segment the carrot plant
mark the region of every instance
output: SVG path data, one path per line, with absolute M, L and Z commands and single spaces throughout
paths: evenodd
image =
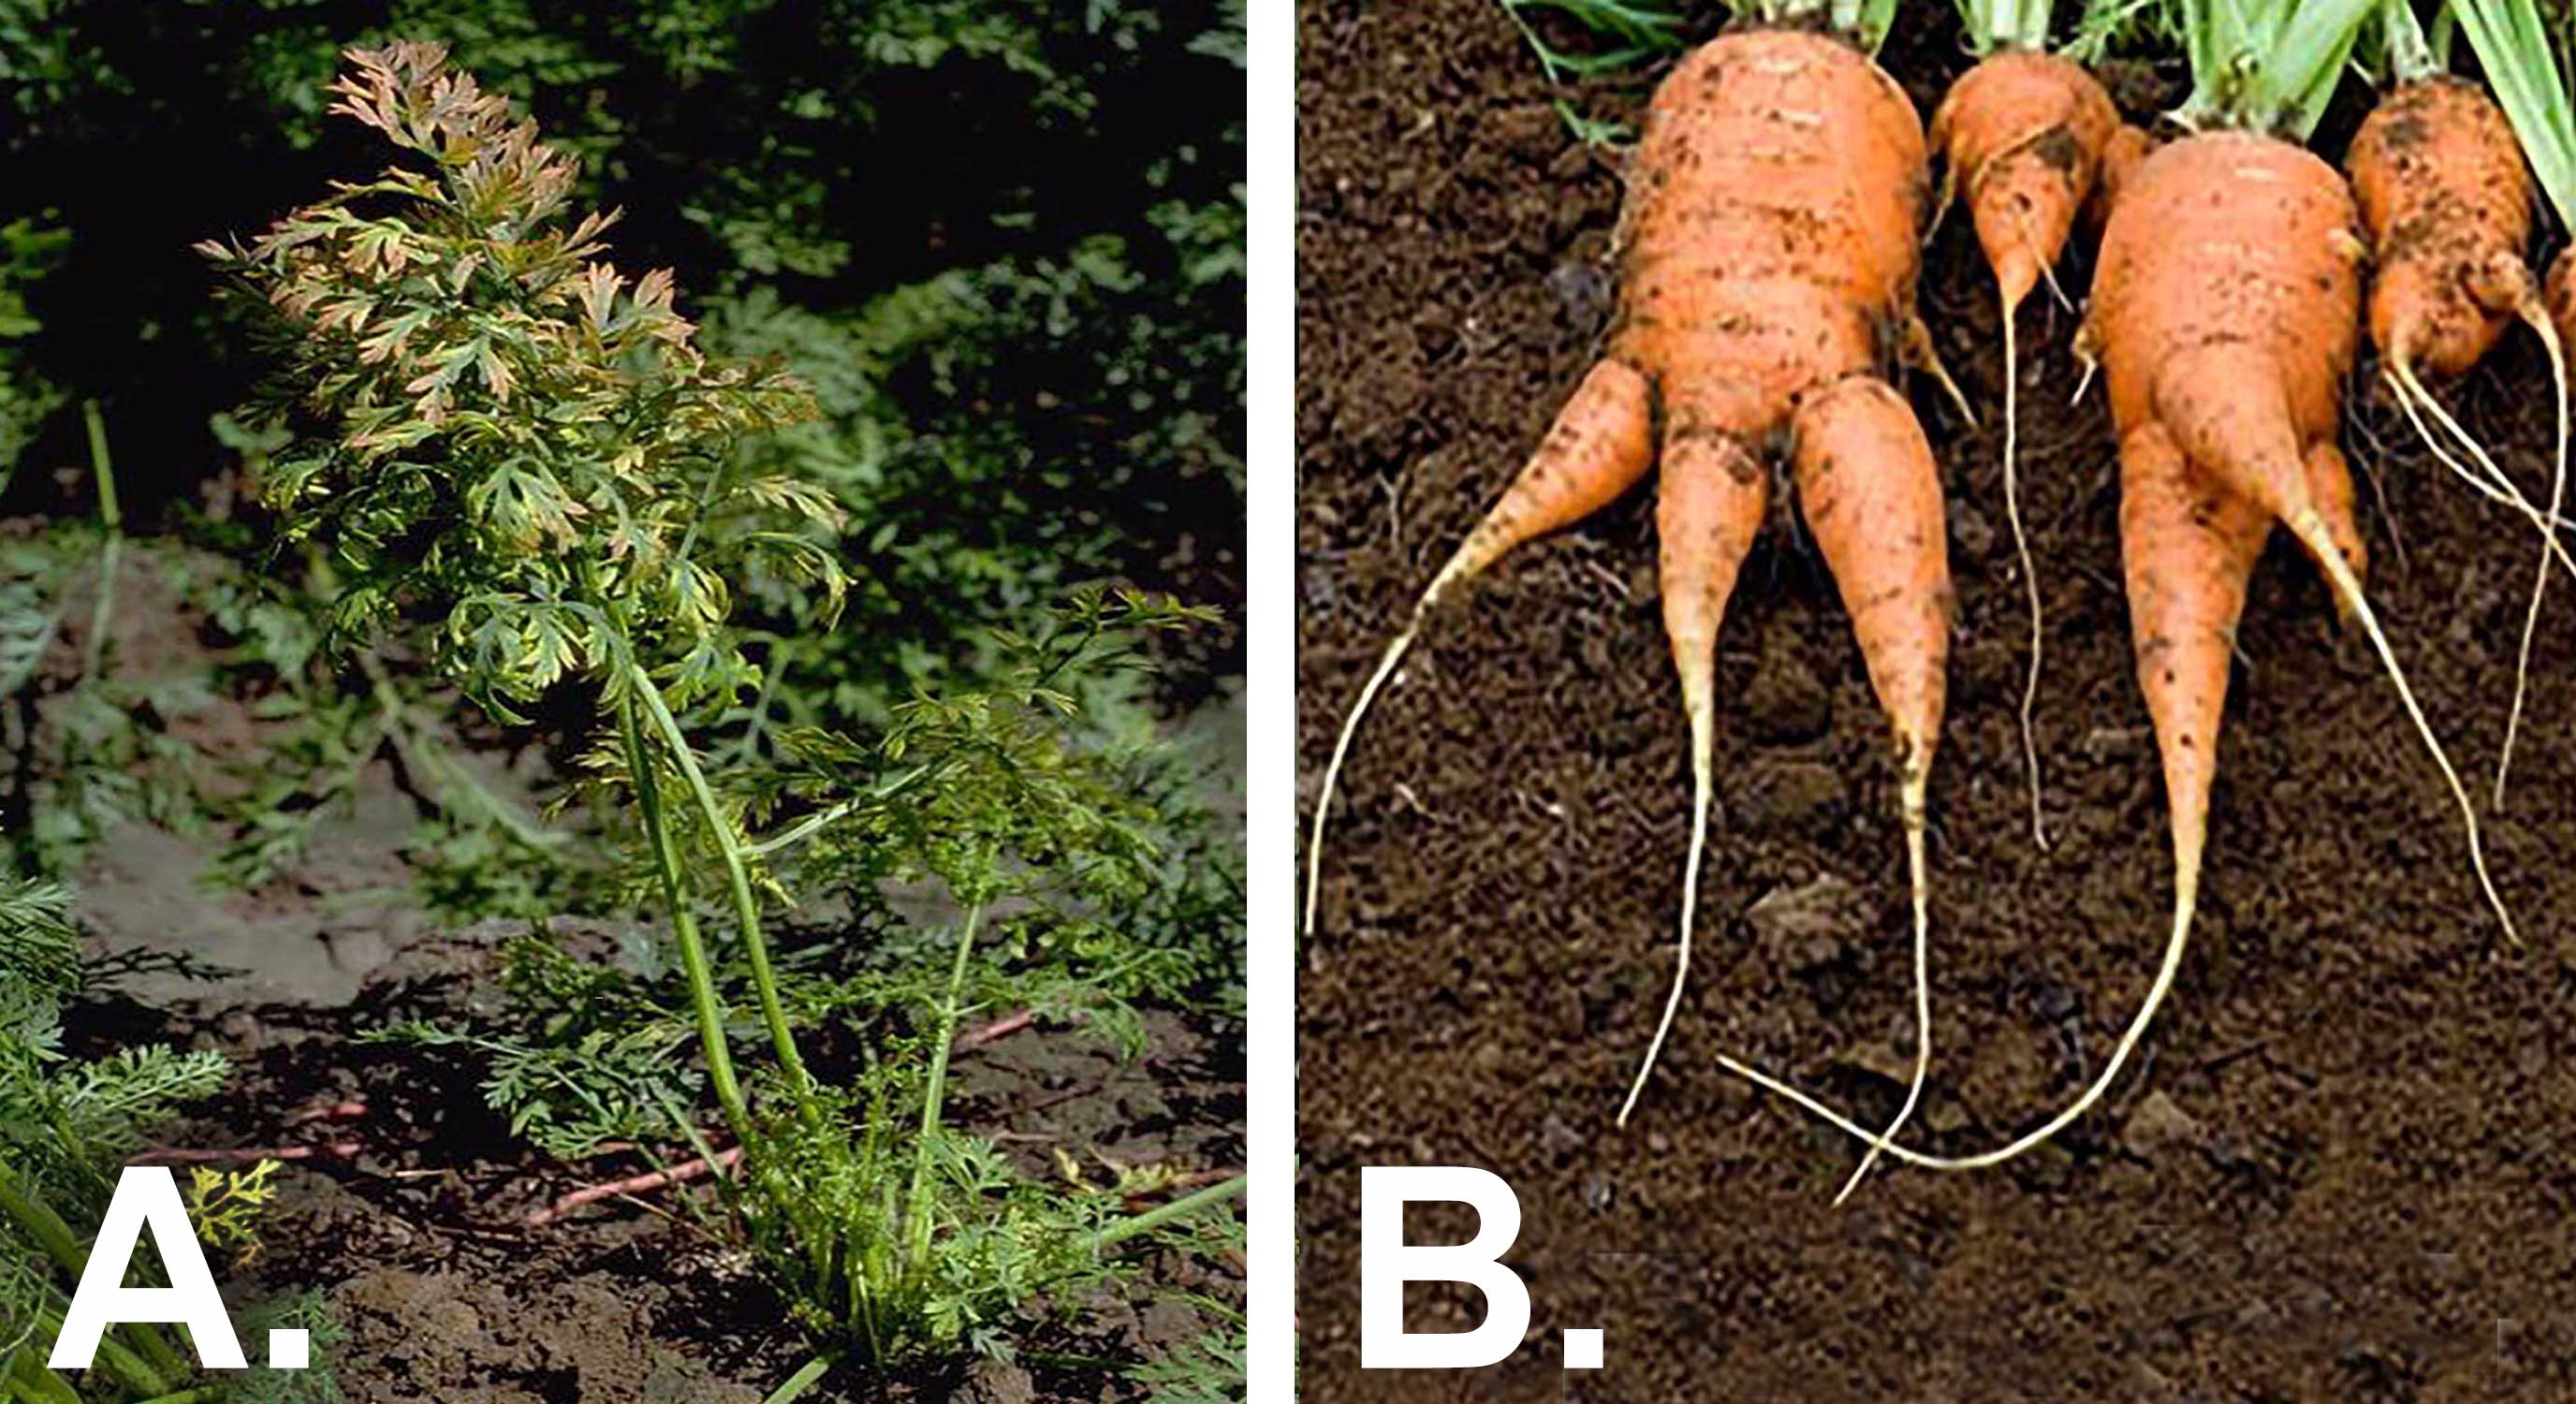
M 844 593 L 841 510 L 817 483 L 758 466 L 758 441 L 815 412 L 806 386 L 773 365 L 725 360 L 701 349 L 667 270 L 630 278 L 606 261 L 602 236 L 617 216 L 571 211 L 578 164 L 424 42 L 351 53 L 334 109 L 376 131 L 398 151 L 395 165 L 290 214 L 259 239 L 202 248 L 269 312 L 277 374 L 246 420 L 286 431 L 258 484 L 283 548 L 313 552 L 336 585 L 330 628 L 342 641 L 409 653 L 505 724 L 559 728 L 578 751 L 596 811 L 632 835 L 636 894 L 666 916 L 682 994 L 607 1011 L 576 1044 L 537 1035 L 490 1041 L 496 1098 L 530 1131 L 574 1143 L 663 1118 L 691 1137 L 686 1078 L 660 1075 L 685 1026 L 743 1169 L 727 1203 L 770 1275 L 790 1293 L 829 1361 L 996 1340 L 1004 1312 L 1035 1294 L 1106 1275 L 1110 1248 L 1239 1191 L 1238 1180 L 1146 1214 L 1041 1190 L 946 1124 L 947 1052 L 995 943 L 1079 934 L 1085 906 L 1151 870 L 1152 849 L 1097 767 L 1040 717 L 1080 711 L 1063 677 L 1117 665 L 1111 641 L 1193 617 L 1140 597 L 1086 596 L 998 691 L 907 704 L 875 745 L 805 727 L 780 737 L 784 767 L 707 743 L 767 680 L 732 615 L 739 596 L 799 594 L 798 616 L 828 630 Z M 851 1012 L 774 956 L 769 926 L 793 913 L 797 880 L 832 881 L 856 893 L 904 876 L 939 881 L 957 901 L 941 978 L 907 985 L 917 1017 L 883 1028 L 846 1084 L 816 1078 L 799 1043 Z M 743 1071 L 731 1035 L 738 988 L 754 1013 L 767 1060 Z M 578 971 L 526 951 L 528 988 L 580 989 Z

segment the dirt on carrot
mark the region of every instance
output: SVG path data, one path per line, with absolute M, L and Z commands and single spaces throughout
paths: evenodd
M 1716 642 L 1740 567 L 1767 515 L 1769 451 L 1783 435 L 1793 446 L 1809 525 L 1842 585 L 1904 757 L 1901 798 L 1915 869 L 1917 959 L 1923 944 L 1922 795 L 1939 729 L 1950 604 L 1940 474 L 1909 404 L 1879 379 L 1891 328 L 1911 329 L 1927 170 L 1924 134 L 1909 97 L 1871 60 L 1840 39 L 1800 29 L 1734 31 L 1690 52 L 1656 88 L 1631 165 L 1620 240 L 1618 314 L 1606 349 L 1532 457 L 1433 580 L 1355 701 L 1327 768 L 1310 833 L 1308 930 L 1315 929 L 1331 798 L 1361 719 L 1442 596 L 1533 536 L 1568 525 L 1620 496 L 1659 457 L 1658 530 L 1665 626 L 1692 739 L 1694 800 L 1674 983 L 1619 1120 L 1635 1108 L 1686 989 L 1714 779 Z
M 1964 198 L 1999 291 L 2005 392 L 2004 499 L 2029 608 L 2028 658 L 2020 716 L 2034 842 L 2047 846 L 2042 762 L 2032 732 L 2045 654 L 2045 617 L 2021 505 L 2018 479 L 2017 314 L 2025 298 L 2051 271 L 2078 219 L 2097 189 L 2103 154 L 2120 128 L 2119 115 L 2104 87 L 2080 64 L 2056 54 L 2006 50 L 1985 57 L 1953 86 L 1934 115 L 1929 138 L 1945 157 L 1944 192 Z
M 1540 1332 L 1476 1388 L 1504 1402 L 1696 1397 L 1715 1379 L 1746 1398 L 2553 1400 L 2576 1384 L 2556 1321 L 2576 1320 L 2576 1264 L 2548 1131 L 2576 1114 L 2552 959 L 2505 961 L 2401 708 L 2311 565 L 2276 531 L 2243 613 L 2192 959 L 2110 1104 L 1996 1175 L 1879 1175 L 1849 1205 L 1829 1206 L 1857 1147 L 1715 1069 L 1720 1048 L 1796 1074 L 1884 1123 L 1904 1098 L 1913 1029 L 1902 848 L 1885 722 L 1821 556 L 1794 530 L 1766 530 L 1747 557 L 1717 661 L 1721 795 L 1701 900 L 1703 957 L 1642 1120 L 1612 1135 L 1616 1100 L 1668 991 L 1677 854 L 1689 831 L 1689 751 L 1663 667 L 1652 497 L 1642 491 L 1514 557 L 1429 631 L 1373 717 L 1336 820 L 1324 930 L 1301 950 L 1300 1392 L 1328 1404 L 1385 1398 L 1390 1378 L 1356 1369 L 1357 1166 L 1396 1159 L 1486 1165 L 1517 1188 L 1526 1217 L 1512 1263 L 1534 1283 Z M 1301 751 L 1310 787 L 1386 634 L 1602 349 L 1618 175 L 1567 133 L 1520 40 L 1479 0 L 1315 6 L 1302 12 L 1300 412 Z M 2050 615 L 2051 853 L 2029 844 L 2013 719 L 2025 615 L 1997 494 L 2001 396 L 1992 277 L 1962 220 L 1928 251 L 1922 302 L 1985 427 L 1925 419 L 1947 473 L 1957 629 L 1931 806 L 1940 1056 L 1914 1124 L 1944 1145 L 1986 1146 L 2080 1089 L 2130 1017 L 2161 951 L 2171 887 L 2163 787 L 2130 642 L 2120 560 L 2117 442 L 2102 395 L 2024 394 L 2025 504 Z M 2494 756 L 2529 575 L 2495 550 L 2497 514 L 2433 464 L 2391 405 L 2357 396 L 2348 437 L 2377 598 L 2426 706 L 2477 765 Z M 2489 834 L 2525 914 L 2576 908 L 2576 820 L 2537 797 L 2576 782 L 2576 750 L 2555 723 L 2523 746 L 2514 807 Z M 2536 343 L 2518 335 L 2448 394 L 2465 424 L 2530 459 L 2550 434 Z M 1943 7 L 1904 11 L 1884 63 L 1927 113 L 1967 60 Z M 2532 716 L 2576 706 L 2576 634 L 2543 628 Z M 1407 1294 L 1414 1329 L 1458 1329 L 1482 1310 L 1471 1291 L 1424 1286 Z M 2074 318 L 2036 304 L 2023 317 L 2025 359 L 2069 365 Z M 1603 1326 L 1606 1369 L 1565 1374 L 1550 1326 Z M 1585 109 L 1635 120 L 1612 83 L 1574 84 Z M 1432 1213 L 1422 1229 L 1468 1235 L 1467 1215 Z M 1435 1399 L 1455 1381 L 1392 1377 Z M 2060 269 L 2082 300 L 2088 260 Z
M 2444 380 L 2462 374 L 2490 351 L 2537 291 L 2524 252 L 2530 236 L 2534 189 L 2519 145 L 2502 112 L 2480 87 L 2462 79 L 2439 77 L 2403 85 L 2387 95 L 2365 118 L 2347 153 L 2346 165 L 2373 260 L 2367 315 L 2371 339 L 2383 359 Z
M 2345 161 L 2373 257 L 2367 321 L 2386 385 L 2433 447 L 2438 434 L 2464 453 L 2473 467 L 2446 459 L 2481 494 L 2509 502 L 2544 538 L 2522 632 L 2521 656 L 2494 780 L 2493 803 L 2500 808 L 2527 697 L 2528 662 L 2553 564 L 2554 522 L 2565 498 L 2564 345 L 2524 253 L 2531 234 L 2534 185 L 2518 140 L 2502 109 L 2476 84 L 2442 74 L 2400 85 L 2365 117 Z M 2545 344 L 2561 420 L 2545 509 L 2537 507 L 2424 384 L 2423 376 L 2452 380 L 2482 360 L 2517 319 L 2529 325 Z

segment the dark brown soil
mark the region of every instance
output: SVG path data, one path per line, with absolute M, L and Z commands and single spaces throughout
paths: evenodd
M 116 1000 L 83 1009 L 73 1036 L 98 1048 L 160 1039 L 222 1048 L 238 1065 L 221 1101 L 171 1132 L 167 1144 L 191 1150 L 298 1145 L 348 1147 L 285 1167 L 278 1202 L 262 1217 L 258 1258 L 219 1273 L 238 1302 L 319 1289 L 345 1339 L 317 1346 L 349 1399 L 384 1404 L 759 1404 L 812 1350 L 702 1187 L 695 1211 L 665 1190 L 602 1203 L 546 1228 L 517 1221 L 567 1191 L 651 1169 L 635 1152 L 567 1166 L 534 1152 L 485 1106 L 473 1061 L 352 1040 L 396 1018 L 462 1022 L 489 981 L 488 949 L 470 941 L 429 940 L 400 952 L 346 1009 L 277 1004 L 202 1015 Z M 1039 1025 L 962 1055 L 955 1073 L 960 1123 L 994 1140 L 1030 1175 L 1053 1180 L 1068 1162 L 1097 1182 L 1110 1163 L 1194 1171 L 1242 1164 L 1242 1067 L 1230 1041 L 1172 1015 L 1149 1015 L 1150 1052 L 1130 1063 L 1082 1032 Z M 886 1377 L 847 1367 L 802 1397 L 811 1403 L 1050 1404 L 1142 1396 L 1119 1372 L 1206 1331 L 1181 1294 L 1240 1300 L 1239 1263 L 1220 1271 L 1179 1254 L 1154 1254 L 1133 1281 L 1074 1303 L 1075 1320 L 1034 1313 L 1017 1336 L 1018 1362 L 947 1360 Z M 299 1110 L 356 1101 L 364 1113 L 345 1120 L 299 1120 Z
M 2558 1153 L 2576 1103 L 2561 1057 L 2576 966 L 2563 917 L 2576 899 L 2576 652 L 2563 588 L 2544 619 L 2510 809 L 2491 818 L 2490 853 L 2530 945 L 2510 950 L 2478 897 L 2452 804 L 2362 641 L 2340 633 L 2314 573 L 2284 545 L 2267 557 L 2244 625 L 2194 954 L 2114 1103 L 2009 1170 L 1957 1177 L 1890 1169 L 1834 1209 L 1856 1147 L 1713 1066 L 1729 1050 L 1880 1119 L 1893 1112 L 1912 1045 L 1902 850 L 1883 728 L 1830 582 L 1785 505 L 1742 579 L 1721 644 L 1720 794 L 1695 979 L 1654 1084 L 1627 1132 L 1610 1124 L 1666 991 L 1688 818 L 1684 726 L 1657 612 L 1649 487 L 1576 530 L 1518 553 L 1434 622 L 1354 747 L 1300 989 L 1302 1387 L 1310 1400 L 2534 1400 L 2576 1398 L 2576 1173 Z M 1570 137 L 1534 60 L 1492 0 L 1306 4 L 1301 35 L 1300 369 L 1301 747 L 1309 806 L 1341 712 L 1430 573 L 1516 467 L 1597 348 L 1619 176 Z M 2130 1018 L 2161 950 L 2170 898 L 2166 815 L 2118 588 L 2115 464 L 2099 394 L 2070 411 L 2072 316 L 2044 305 L 2024 311 L 2023 488 L 2047 607 L 2048 667 L 2038 714 L 2053 850 L 2032 844 L 2015 724 L 2026 622 L 2000 495 L 2000 353 L 1987 274 L 1960 220 L 1931 248 L 1921 300 L 1987 428 L 1971 432 L 1921 383 L 1913 393 L 1946 467 L 1960 609 L 1934 802 L 1936 1075 L 1916 1133 L 1953 1152 L 1993 1146 L 2071 1097 Z M 2378 602 L 2429 710 L 2480 792 L 2496 760 L 2532 567 L 2531 538 L 2431 464 L 2389 406 L 2356 388 L 2348 445 L 2362 471 Z M 1531 1338 L 1493 1371 L 1418 1376 L 1356 1369 L 1358 1168 L 1446 1162 L 1492 1168 L 1517 1188 L 1526 1217 L 1513 1262 L 1534 1289 Z M 2548 405 L 2537 354 L 2520 338 L 2450 398 L 2526 483 L 2545 487 Z M 1906 30 L 1886 58 L 1924 111 L 1965 61 L 1948 31 Z M 1463 1329 L 1482 1312 L 1465 1289 L 1422 1287 L 1411 1300 L 1417 1329 Z M 1560 1373 L 1559 1330 L 1606 1328 L 1605 1371 Z M 1593 112 L 1636 109 L 1644 78 L 1564 94 Z M 1429 1215 L 1415 1235 L 1468 1229 L 1463 1215 Z M 2339 143 L 2362 99 L 2349 93 L 2326 134 Z

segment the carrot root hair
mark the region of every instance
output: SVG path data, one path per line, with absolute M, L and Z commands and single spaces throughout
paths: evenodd
M 1340 773 L 1356 730 L 1380 691 L 1413 644 L 1442 582 L 1437 581 L 1416 604 L 1410 622 L 1390 643 L 1347 716 L 1332 751 L 1313 815 L 1308 850 L 1308 867 L 1303 932 L 1309 937 L 1317 930 L 1321 868 L 1327 822 Z
M 1911 747 L 1906 760 L 1900 798 L 1907 844 L 1913 909 L 1912 976 L 1917 1037 L 1915 1059 L 1906 1097 L 1892 1121 L 1871 1140 L 1870 1148 L 1836 1197 L 1836 1206 L 1847 1200 L 1917 1109 L 1927 1080 L 1932 1047 L 1928 970 L 1928 866 L 1926 848 L 1926 798 L 1931 757 L 1929 747 Z
M 1686 990 L 1692 955 L 1698 892 L 1713 788 L 1713 738 L 1706 735 L 1709 729 L 1695 718 L 1692 761 L 1694 793 L 1692 831 L 1688 849 L 1680 911 L 1676 967 L 1657 1027 L 1614 1122 L 1623 1130 L 1640 1099 L 1670 1032 Z
M 2446 448 L 2425 417 L 2427 411 L 2442 421 L 2450 418 L 2415 375 L 2392 364 L 2386 374 L 2391 391 L 2428 449 L 2438 461 L 2474 491 L 2524 517 L 2547 542 L 2550 555 L 2576 577 L 2576 560 L 2558 540 L 2553 525 L 2471 437 L 2461 439 L 2475 470 Z
M 1345 720 L 1336 741 L 1316 804 L 1309 839 L 1304 934 L 1314 935 L 1319 918 L 1320 877 L 1328 817 L 1341 770 L 1359 724 L 1416 639 L 1428 615 L 1449 589 L 1479 574 L 1519 544 L 1577 521 L 1615 499 L 1646 474 L 1652 463 L 1652 392 L 1643 374 L 1615 359 L 1597 361 L 1559 412 L 1544 441 L 1443 566 L 1416 603 L 1405 629 L 1392 640 Z
M 1932 377 L 1971 431 L 1979 425 L 1971 402 L 1944 364 L 1928 326 L 1917 313 L 1908 311 L 1902 334 L 1902 358 L 1908 365 Z
M 1937 1156 L 1886 1139 L 1782 1080 L 1733 1058 L 1720 1056 L 1721 1066 L 1782 1097 L 1853 1136 L 1873 1142 L 1873 1152 L 1880 1150 L 1903 1164 L 1930 1170 L 1962 1171 L 1986 1168 L 2009 1162 L 2048 1142 L 2100 1102 L 2134 1051 L 2173 986 L 2182 963 L 2195 910 L 2199 869 L 2198 843 L 2177 854 L 2177 879 L 2173 924 L 2165 954 L 2141 1006 L 2099 1074 L 2075 1100 L 2037 1128 L 2003 1146 L 1964 1158 Z
M 2027 599 L 2030 653 L 2019 710 L 2019 730 L 2024 754 L 2032 834 L 2036 846 L 2045 853 L 2050 846 L 2044 820 L 2044 781 L 2035 737 L 2034 716 L 2043 665 L 2044 635 L 2043 603 L 2019 501 L 2017 469 L 2017 359 L 2014 306 L 2008 297 L 2002 309 L 2004 352 L 2004 420 L 2003 475 L 2007 515 Z
M 2541 339 L 2550 361 L 2554 391 L 2555 431 L 2550 503 L 2543 518 L 2544 541 L 2518 650 L 2514 694 L 2499 755 L 2491 802 L 2499 812 L 2504 807 L 2508 776 L 2526 698 L 2531 653 L 2549 577 L 2551 548 L 2557 541 L 2555 530 L 2565 498 L 2569 436 L 2569 411 L 2564 352 L 2554 324 L 2535 293 L 2524 296 L 2517 311 Z
M 2523 943 L 2489 872 L 2475 806 L 2422 709 L 2353 570 L 2336 547 L 2325 522 L 2312 506 L 2301 506 L 2286 522 L 2293 534 L 2320 563 L 2349 615 L 2357 621 L 2375 648 L 2403 706 L 2440 771 L 2461 812 L 2475 875 L 2509 942 L 2518 947 Z

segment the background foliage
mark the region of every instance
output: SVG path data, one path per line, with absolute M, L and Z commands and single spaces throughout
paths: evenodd
M 583 163 L 577 204 L 625 208 L 612 242 L 623 265 L 676 267 L 711 352 L 781 355 L 816 391 L 824 416 L 775 443 L 800 475 L 828 482 L 858 523 L 851 628 L 803 659 L 834 709 L 867 717 L 937 666 L 977 660 L 982 628 L 1024 620 L 1068 583 L 1107 574 L 1224 608 L 1237 597 L 1241 518 L 1241 0 L 1144 6 L 1112 0 L 659 0 L 607 8 L 550 0 L 182 0 L 142 7 L 101 0 L 0 0 L 0 465 L 78 463 L 77 418 L 29 419 L 64 396 L 100 398 L 117 428 L 131 516 L 166 522 L 244 445 L 217 443 L 215 420 L 257 373 L 190 243 L 255 230 L 359 159 L 364 135 L 324 120 L 325 90 L 344 46 L 402 37 L 446 41 L 458 66 L 522 103 Z M 52 508 L 78 500 L 44 474 L 17 473 L 0 510 Z M 1224 671 L 1237 644 L 1219 631 L 1196 643 Z

